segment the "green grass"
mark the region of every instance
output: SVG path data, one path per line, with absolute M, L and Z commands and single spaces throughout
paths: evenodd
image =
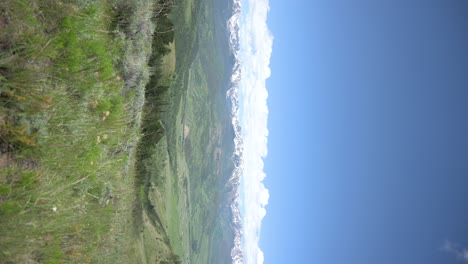
M 134 148 L 140 137 L 139 130 L 145 87 L 150 75 L 148 63 L 152 51 L 151 44 L 155 27 L 151 19 L 157 10 L 152 1 L 83 1 L 7 0 L 0 3 L 0 229 L 0 257 L 1 261 L 55 263 L 71 262 L 80 263 L 113 262 L 131 263 L 136 259 L 143 259 L 138 241 L 142 239 L 134 230 L 135 220 L 132 211 L 138 202 L 132 166 L 135 159 Z M 172 256 L 169 248 L 161 256 Z
M 177 263 L 190 261 L 194 263 L 216 263 L 216 246 L 224 234 L 218 220 L 224 175 L 229 173 L 231 139 L 227 132 L 230 128 L 229 113 L 224 104 L 223 78 L 229 70 L 212 19 L 215 12 L 210 1 L 182 1 L 170 9 L 167 5 L 148 0 L 122 1 L 100 0 L 96 1 L 6 0 L 0 3 L 0 260 L 13 262 L 70 263 Z M 190 134 L 184 140 L 184 128 L 190 126 Z
M 125 103 L 122 96 L 125 86 L 116 67 L 123 41 L 111 37 L 106 32 L 109 28 L 108 18 L 112 15 L 112 5 L 104 0 L 86 4 L 23 0 L 2 2 L 3 14 L 7 21 L 2 26 L 0 59 L 1 63 L 0 88 L 3 96 L 1 102 L 3 165 L 0 170 L 0 184 L 1 244 L 0 257 L 18 262 L 37 261 L 48 263 L 60 263 L 64 261 L 78 261 L 91 262 L 99 258 L 104 251 L 113 251 L 106 243 L 112 238 L 108 235 L 114 223 L 111 216 L 122 208 L 113 204 L 117 197 L 128 199 L 132 193 L 119 183 L 128 182 L 121 170 L 130 157 L 125 155 L 112 155 L 137 133 L 126 133 L 128 118 L 124 112 L 131 102 Z

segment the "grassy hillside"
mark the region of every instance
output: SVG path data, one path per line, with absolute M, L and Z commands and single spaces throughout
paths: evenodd
M 158 234 L 146 233 L 144 238 L 135 230 L 139 224 L 136 212 L 141 206 L 134 170 L 135 148 L 140 136 L 140 128 L 145 97 L 145 88 L 154 71 L 148 64 L 152 53 L 166 45 L 154 40 L 154 30 L 165 30 L 156 25 L 168 7 L 163 1 L 105 1 L 4 0 L 0 4 L 0 262 L 25 263 L 61 263 L 65 262 L 86 263 L 137 263 L 150 262 L 147 257 L 152 257 L 162 263 L 178 262 L 166 241 L 158 246 L 158 255 L 148 256 L 144 253 L 144 245 L 158 241 Z M 171 60 L 166 58 L 163 63 L 169 64 Z
M 210 0 L 173 1 L 169 0 L 99 1 L 77 0 L 60 1 L 44 0 L 5 0 L 0 3 L 0 263 L 220 263 L 226 261 L 232 241 L 227 226 L 229 219 L 221 217 L 225 212 L 225 182 L 232 171 L 232 130 L 225 95 L 230 68 L 226 38 L 223 18 L 216 14 L 227 12 Z
M 147 87 L 147 100 L 142 141 L 138 149 L 140 161 L 138 166 L 143 195 L 147 205 L 143 214 L 149 215 L 156 228 L 165 235 L 174 252 L 179 255 L 184 263 L 220 263 L 229 262 L 233 238 L 228 226 L 231 219 L 226 216 L 225 184 L 233 169 L 231 157 L 233 149 L 233 138 L 229 107 L 226 101 L 226 90 L 231 69 L 229 59 L 226 29 L 219 29 L 225 24 L 223 20 L 215 15 L 222 10 L 215 10 L 215 3 L 211 1 L 185 1 L 172 16 L 175 26 L 176 74 L 172 76 L 162 73 L 163 79 L 158 85 Z

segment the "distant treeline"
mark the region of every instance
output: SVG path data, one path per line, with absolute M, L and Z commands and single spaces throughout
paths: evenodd
M 148 64 L 151 69 L 152 74 L 145 90 L 145 95 L 146 101 L 144 109 L 145 113 L 143 123 L 142 132 L 143 136 L 140 141 L 141 146 L 152 146 L 159 141 L 162 136 L 164 129 L 160 121 L 162 112 L 166 106 L 170 105 L 170 98 L 165 96 L 172 83 L 172 76 L 163 75 L 162 64 L 162 58 L 171 51 L 168 46 L 174 39 L 174 25 L 169 17 L 172 5 L 172 0 L 163 0 L 159 2 L 163 9 L 157 12 L 154 20 L 156 27 L 152 42 L 152 53 Z M 139 147 L 140 156 L 148 157 L 147 148 Z
M 140 198 L 143 204 L 141 210 L 152 210 L 147 214 L 152 220 L 152 222 L 159 222 L 159 217 L 148 199 L 148 189 L 151 184 L 152 180 L 156 180 L 156 185 L 159 185 L 159 178 L 163 177 L 155 166 L 155 162 L 152 157 L 155 147 L 165 133 L 161 120 L 161 114 L 171 103 L 170 96 L 166 96 L 171 86 L 174 73 L 163 70 L 162 62 L 164 56 L 172 52 L 168 45 L 174 41 L 174 25 L 170 18 L 170 14 L 173 4 L 173 0 L 160 0 L 157 4 L 153 22 L 156 26 L 152 41 L 152 52 L 148 64 L 151 74 L 150 79 L 145 88 L 145 98 L 144 113 L 142 121 L 141 134 L 142 135 L 138 145 L 136 165 L 137 179 L 137 185 L 143 192 L 144 196 Z M 177 264 L 181 263 L 180 257 L 174 253 L 167 259 L 160 263 Z M 171 247 L 166 230 L 161 232 L 165 237 L 166 244 Z M 160 228 L 164 229 L 163 225 L 159 225 Z

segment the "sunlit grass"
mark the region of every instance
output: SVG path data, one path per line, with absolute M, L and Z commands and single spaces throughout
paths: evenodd
M 98 260 L 129 259 L 136 254 L 128 228 L 135 196 L 132 167 L 134 155 L 131 151 L 139 137 L 139 113 L 141 109 L 138 95 L 144 87 L 145 79 L 140 77 L 151 51 L 150 46 L 133 57 L 140 56 L 141 63 L 137 66 L 129 64 L 129 48 L 133 44 L 126 37 L 126 32 L 133 24 L 119 25 L 119 19 L 116 15 L 120 3 L 108 1 L 81 1 L 7 0 L 0 3 L 0 241 L 0 259 L 22 263 L 34 261 L 48 263 L 78 262 L 83 263 L 94 263 Z M 152 13 L 142 9 L 151 7 L 148 1 L 135 1 L 135 11 Z M 135 35 L 137 40 L 151 39 L 151 31 L 148 35 Z M 134 17 L 135 23 L 146 23 L 139 20 L 144 18 Z M 136 84 L 129 88 L 129 78 Z M 125 70 L 132 67 L 133 73 Z
M 139 212 L 142 186 L 135 183 L 134 166 L 136 145 L 139 140 L 143 106 L 145 102 L 145 88 L 155 70 L 147 65 L 153 50 L 154 16 L 162 6 L 149 0 L 121 1 L 101 1 L 73 0 L 62 1 L 42 0 L 6 0 L 0 2 L 0 260 L 21 263 L 35 262 L 48 263 L 108 263 L 112 262 L 133 263 L 147 259 L 175 259 L 166 240 L 156 245 L 155 241 L 163 235 L 153 228 L 154 237 L 146 235 L 142 238 L 135 226 L 142 224 L 135 217 Z M 159 246 L 159 253 L 152 251 Z

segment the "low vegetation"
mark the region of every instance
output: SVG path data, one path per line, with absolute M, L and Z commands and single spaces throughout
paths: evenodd
M 148 205 L 142 197 L 140 183 L 135 180 L 135 150 L 140 137 L 144 141 L 155 140 L 161 130 L 160 122 L 146 122 L 141 134 L 140 129 L 143 117 L 148 118 L 165 103 L 163 99 L 153 100 L 153 96 L 159 98 L 170 85 L 173 73 L 161 71 L 162 57 L 169 52 L 168 45 L 174 38 L 174 28 L 169 20 L 170 2 L 145 0 L 125 1 L 100 0 L 96 1 L 5 0 L 0 3 L 0 261 L 16 263 L 66 263 L 71 262 L 82 263 L 111 262 L 134 263 L 139 262 L 180 263 L 180 258 L 172 252 L 171 246 L 163 235 L 157 253 L 149 253 L 144 247 L 155 242 L 159 235 L 140 234 L 138 227 L 149 221 L 138 209 Z M 146 86 L 158 88 L 146 92 L 152 103 L 159 105 L 143 114 Z

